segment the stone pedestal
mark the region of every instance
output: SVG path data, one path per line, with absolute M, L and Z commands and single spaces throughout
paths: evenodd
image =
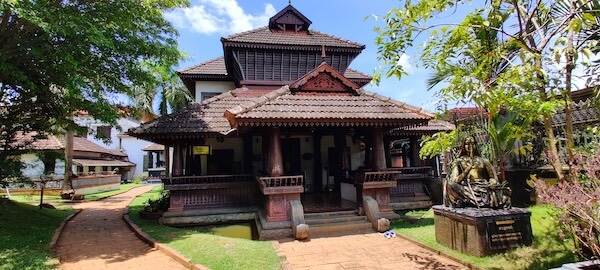
M 532 241 L 532 231 L 530 221 L 531 212 L 524 209 L 515 208 L 507 210 L 497 210 L 485 208 L 480 209 L 474 208 L 452 208 L 439 205 L 433 206 L 435 227 L 436 240 L 443 245 L 460 251 L 467 254 L 477 256 L 485 256 L 502 252 L 508 249 L 523 245 L 531 245 Z

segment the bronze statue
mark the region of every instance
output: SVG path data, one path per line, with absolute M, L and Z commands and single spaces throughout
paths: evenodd
M 480 156 L 475 139 L 472 137 L 468 137 L 463 140 L 459 156 L 453 161 L 452 166 L 451 174 L 446 185 L 447 198 L 449 203 L 454 207 L 465 207 L 470 206 L 492 208 L 511 208 L 510 189 L 497 181 L 495 172 L 490 162 L 486 159 Z

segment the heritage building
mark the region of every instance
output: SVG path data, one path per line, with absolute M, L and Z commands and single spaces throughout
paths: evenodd
M 179 226 L 240 220 L 256 220 L 261 239 L 289 236 L 304 238 L 313 233 L 344 229 L 366 229 L 387 230 L 390 219 L 398 217 L 392 210 L 430 206 L 432 198 L 424 183 L 439 175 L 434 162 L 418 160 L 418 140 L 421 135 L 453 128 L 447 122 L 432 121 L 433 115 L 423 109 L 366 91 L 361 88 L 372 80 L 369 76 L 348 67 L 366 46 L 310 29 L 311 21 L 290 5 L 269 19 L 269 26 L 221 38 L 224 56 L 178 71 L 179 76 L 195 97 L 197 102 L 184 109 L 129 130 L 130 135 L 166 146 L 166 174 L 162 179 L 165 188 L 171 192 L 171 206 L 161 219 L 164 224 Z M 405 141 L 411 149 L 391 149 L 392 141 Z M 392 158 L 405 161 L 393 163 L 412 167 L 392 167 Z

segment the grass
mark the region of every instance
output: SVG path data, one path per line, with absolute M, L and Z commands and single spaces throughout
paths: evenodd
M 164 226 L 155 221 L 140 219 L 138 214 L 143 208 L 144 203 L 150 198 L 157 198 L 161 191 L 159 186 L 147 193 L 143 194 L 132 201 L 130 205 L 130 217 L 140 228 L 154 239 L 171 247 L 190 260 L 195 264 L 201 264 L 211 269 L 281 269 L 281 264 L 276 252 L 272 246 L 271 242 L 246 240 L 237 238 L 231 238 L 179 228 Z
M 0 270 L 25 269 L 55 269 L 58 264 L 58 260 L 51 255 L 49 244 L 55 231 L 63 220 L 74 211 L 68 208 L 56 209 L 40 209 L 34 206 L 5 199 L 0 199 Z
M 546 269 L 560 266 L 565 263 L 572 262 L 578 260 L 572 252 L 574 244 L 570 241 L 564 242 L 558 235 L 556 229 L 559 225 L 554 220 L 551 216 L 553 209 L 545 205 L 538 205 L 527 208 L 532 212 L 531 223 L 534 239 L 532 246 L 513 249 L 505 253 L 483 257 L 470 256 L 444 246 L 436 242 L 434 225 L 433 210 L 430 210 L 423 214 L 417 222 L 397 221 L 392 223 L 392 227 L 396 232 L 419 242 L 470 263 L 480 268 L 497 270 L 506 269 Z
M 140 184 L 129 183 L 127 184 L 121 184 L 119 190 L 114 190 L 97 193 L 85 195 L 85 200 L 96 200 L 119 194 L 127 191 L 135 187 L 143 185 L 144 184 Z M 39 203 L 40 197 L 39 193 L 33 194 L 35 193 L 24 194 L 20 193 L 15 195 L 11 195 L 11 199 L 19 202 L 32 203 Z M 44 194 L 44 202 L 71 202 L 71 200 L 66 200 L 57 195 L 48 195 Z

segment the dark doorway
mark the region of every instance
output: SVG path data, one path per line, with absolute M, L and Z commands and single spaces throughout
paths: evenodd
M 221 149 L 217 150 L 213 150 L 211 155 L 208 156 L 207 163 L 207 174 L 211 175 L 220 174 L 229 174 L 233 173 L 233 169 L 234 151 L 233 149 Z
M 302 175 L 303 173 L 301 167 L 301 163 L 300 138 L 283 138 L 281 144 L 282 142 L 282 154 L 284 174 L 289 175 Z

